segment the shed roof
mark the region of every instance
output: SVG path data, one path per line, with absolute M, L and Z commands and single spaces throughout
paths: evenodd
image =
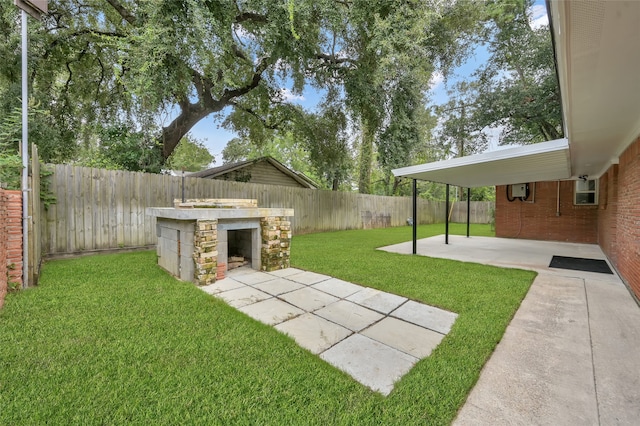
M 190 177 L 205 178 L 213 179 L 217 177 L 234 171 L 239 170 L 254 164 L 262 162 L 267 162 L 284 174 L 290 177 L 300 184 L 303 187 L 313 189 L 317 189 L 318 185 L 305 175 L 290 169 L 272 157 L 267 156 L 251 160 L 242 161 L 223 165 L 218 167 L 212 168 L 191 174 Z

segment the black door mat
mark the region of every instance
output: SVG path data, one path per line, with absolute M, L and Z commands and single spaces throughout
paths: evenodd
M 579 258 L 560 256 L 553 256 L 551 261 L 548 267 L 557 268 L 600 273 L 613 274 L 606 261 L 597 259 Z

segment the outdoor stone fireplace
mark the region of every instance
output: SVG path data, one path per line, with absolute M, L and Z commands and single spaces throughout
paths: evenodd
M 183 202 L 175 200 L 173 208 L 155 207 L 147 209 L 147 214 L 156 217 L 157 248 L 158 264 L 173 275 L 185 281 L 191 281 L 199 285 L 208 285 L 223 277 L 229 265 L 249 263 L 253 269 L 271 271 L 289 267 L 291 232 L 290 218 L 294 215 L 293 209 L 281 208 L 258 208 L 257 200 L 241 199 L 190 199 Z

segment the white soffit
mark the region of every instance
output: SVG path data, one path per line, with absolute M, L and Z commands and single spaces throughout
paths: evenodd
M 628 146 L 640 136 L 640 1 L 635 0 L 619 1 L 568 1 L 550 0 L 550 13 L 553 30 L 567 136 L 571 143 L 572 169 L 574 176 L 585 175 L 599 178 Z
M 470 156 L 406 167 L 393 170 L 394 176 L 449 184 L 464 187 L 472 187 L 491 186 L 563 179 L 571 178 L 571 168 L 569 152 L 569 145 L 567 139 L 556 140 L 519 147 L 504 149 Z

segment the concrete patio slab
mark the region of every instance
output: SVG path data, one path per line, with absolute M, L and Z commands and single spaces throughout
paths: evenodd
M 458 315 L 448 311 L 409 300 L 397 309 L 392 311 L 390 315 L 400 319 L 432 330 L 442 334 L 447 334 L 450 330 Z
M 309 287 L 305 287 L 289 293 L 283 294 L 279 297 L 282 299 L 293 305 L 310 312 L 314 311 L 337 301 L 339 299 L 335 297 L 320 291 Z
M 281 269 L 269 272 L 267 272 L 268 274 L 273 275 L 279 277 L 288 277 L 288 276 L 297 274 L 305 272 L 305 271 L 295 268 L 290 268 Z
M 553 255 L 608 260 L 598 245 L 495 238 L 450 236 L 450 245 L 444 244 L 444 235 L 418 240 L 418 254 L 427 256 L 499 266 L 534 270 L 539 273 L 493 354 L 483 369 L 479 379 L 454 423 L 459 425 L 500 424 L 636 424 L 640 414 L 640 372 L 637 353 L 640 346 L 640 309 L 617 274 L 604 274 L 547 267 Z M 389 252 L 411 253 L 411 241 L 382 249 Z
M 334 278 L 330 278 L 329 280 L 323 281 L 312 285 L 313 289 L 314 288 L 342 299 L 347 297 L 363 289 L 363 287 L 358 285 Z
M 413 356 L 419 359 L 429 356 L 441 341 L 444 337 L 444 335 L 392 317 L 386 317 L 379 322 L 364 330 L 360 333 L 363 335 Z
M 395 295 L 370 288 L 365 288 L 357 292 L 346 298 L 346 300 L 356 303 L 382 313 L 387 314 L 395 309 L 408 300 L 408 298 Z
M 272 296 L 259 290 L 249 286 L 235 289 L 216 294 L 215 296 L 222 299 L 231 306 L 238 308 L 267 299 L 272 297 Z
M 306 313 L 295 318 L 279 324 L 275 328 L 283 332 L 293 338 L 297 344 L 315 354 L 319 354 L 337 343 L 352 334 L 352 331 L 332 322 L 326 320 L 311 313 Z
M 307 271 L 295 274 L 289 275 L 288 274 L 287 278 L 292 280 L 306 285 L 310 285 L 315 284 L 329 279 L 332 277 L 325 275 Z
M 282 278 L 277 278 L 274 280 L 268 281 L 254 285 L 254 288 L 256 288 L 267 293 L 275 296 L 290 292 L 305 287 L 304 285 L 299 283 Z
M 599 425 L 596 391 L 594 386 L 587 310 L 582 280 L 544 275 L 540 275 L 534 283 L 490 360 L 485 366 L 478 382 L 456 419 L 457 425 L 496 424 L 567 424 Z
M 359 331 L 378 321 L 384 317 L 384 315 L 354 303 L 343 300 L 339 300 L 315 312 L 315 314 L 335 323 L 339 324 L 353 331 Z
M 393 389 L 394 383 L 412 368 L 418 358 L 414 357 L 369 338 L 355 333 L 321 354 L 321 358 L 355 378 L 360 382 L 387 396 Z
M 627 288 L 621 283 L 616 284 L 588 279 L 584 279 L 589 311 L 589 322 L 592 340 L 594 372 L 600 419 L 600 424 L 637 424 L 640 419 L 640 346 L 640 308 L 629 295 Z
M 216 281 L 215 283 L 206 286 L 202 286 L 201 289 L 207 293 L 212 294 L 216 294 L 222 292 L 244 287 L 247 285 L 235 280 L 231 278 L 227 278 L 225 279 Z
M 553 255 L 605 260 L 611 266 L 601 249 L 596 244 L 587 244 L 488 237 L 467 237 L 456 235 L 449 235 L 449 244 L 445 244 L 445 235 L 440 235 L 417 240 L 417 254 L 425 256 L 478 263 L 502 267 L 524 269 L 547 273 L 554 275 L 570 277 L 589 278 L 612 282 L 619 282 L 619 276 L 581 271 L 573 271 L 548 267 Z M 379 248 L 379 250 L 404 254 L 412 254 L 412 241 Z
M 255 272 L 253 273 L 241 273 L 232 276 L 233 279 L 242 283 L 249 285 L 253 285 L 261 283 L 268 281 L 274 280 L 277 278 L 275 276 L 262 272 Z
M 271 298 L 255 303 L 240 307 L 239 310 L 255 319 L 268 325 L 275 325 L 305 313 L 304 311 L 278 299 Z

